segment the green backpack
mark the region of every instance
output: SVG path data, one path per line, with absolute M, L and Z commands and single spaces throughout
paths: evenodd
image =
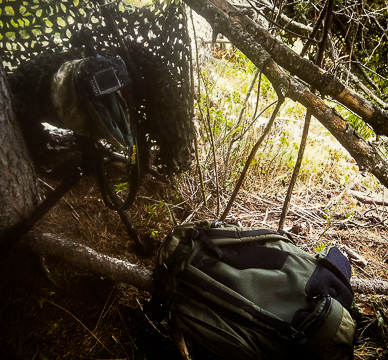
M 198 341 L 219 355 L 229 359 L 255 360 L 262 359 L 351 359 L 353 355 L 354 323 L 349 313 L 353 298 L 353 291 L 350 285 L 351 267 L 344 255 L 335 247 L 328 247 L 314 257 L 295 246 L 289 238 L 271 230 L 258 228 L 242 228 L 221 223 L 205 222 L 190 223 L 176 227 L 168 236 L 158 251 L 154 276 L 156 289 L 149 306 L 157 312 L 160 321 L 164 316 L 169 315 L 171 326 L 190 334 Z M 158 320 L 154 312 L 153 319 Z

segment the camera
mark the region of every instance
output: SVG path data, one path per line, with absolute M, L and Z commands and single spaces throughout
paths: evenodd
M 130 78 L 128 74 L 126 66 L 121 56 L 109 57 L 98 56 L 96 57 L 89 57 L 82 61 L 76 74 L 76 80 L 78 87 L 89 95 L 97 97 L 114 92 L 127 85 L 130 83 Z

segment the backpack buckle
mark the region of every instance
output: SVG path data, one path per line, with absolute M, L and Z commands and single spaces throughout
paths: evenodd
M 200 233 L 198 229 L 196 228 L 193 228 L 189 229 L 188 236 L 191 238 L 189 239 L 194 239 L 199 237 Z
M 295 333 L 290 336 L 298 343 L 302 345 L 306 343 L 307 339 L 307 338 L 304 332 L 302 331 L 296 331 Z

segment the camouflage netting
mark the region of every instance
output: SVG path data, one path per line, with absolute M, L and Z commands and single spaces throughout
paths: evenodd
M 78 0 L 37 0 L 19 1 L 3 0 L 0 4 L 0 16 L 1 36 L 0 43 L 2 62 L 8 66 L 10 86 L 14 95 L 18 116 L 26 133 L 31 135 L 40 129 L 40 122 L 45 121 L 56 125 L 55 111 L 50 101 L 50 86 L 52 77 L 62 63 L 81 56 L 79 51 L 70 46 L 69 39 L 74 32 L 83 26 L 91 28 L 98 44 L 97 49 L 100 54 L 112 55 L 120 54 L 126 62 L 133 82 L 132 91 L 125 90 L 124 95 L 132 109 L 131 120 L 136 124 L 142 164 L 149 164 L 152 152 L 153 165 L 157 166 L 159 171 L 166 174 L 187 169 L 192 160 L 194 130 L 192 122 L 193 99 L 191 92 L 190 69 L 190 50 L 185 13 L 182 5 L 169 4 L 161 0 L 145 7 L 129 7 L 124 0 L 120 0 L 101 6 L 106 1 Z M 130 55 L 129 60 L 115 35 L 117 29 L 123 38 Z M 38 137 L 30 136 L 30 148 L 35 148 Z M 111 16 L 114 20 L 114 25 L 108 20 Z M 157 155 L 152 149 L 158 149 Z

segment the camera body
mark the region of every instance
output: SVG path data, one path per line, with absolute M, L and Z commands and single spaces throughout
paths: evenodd
M 130 80 L 126 66 L 123 60 L 120 56 L 110 57 L 104 57 L 99 55 L 96 57 L 89 57 L 82 61 L 76 74 L 76 81 L 78 86 L 81 91 L 85 91 L 88 96 L 97 97 L 114 92 L 129 84 Z

